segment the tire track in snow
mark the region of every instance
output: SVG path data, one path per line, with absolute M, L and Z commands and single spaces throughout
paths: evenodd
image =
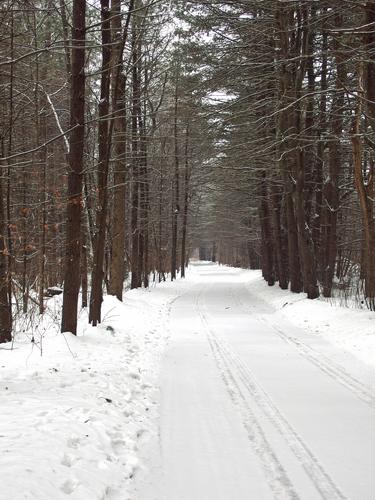
M 264 416 L 271 422 L 281 435 L 307 474 L 316 490 L 324 500 L 348 500 L 322 466 L 303 440 L 294 429 L 269 396 L 256 380 L 251 371 L 226 343 L 212 331 L 206 317 L 198 303 L 201 295 L 198 295 L 196 303 L 197 310 L 204 325 L 210 346 L 222 372 L 224 381 L 231 380 L 237 392 L 236 397 L 242 400 L 243 408 L 250 412 L 250 420 L 255 422 L 264 437 L 264 443 L 268 448 L 267 459 L 270 463 L 266 464 L 264 456 L 260 458 L 267 471 L 267 465 L 272 462 L 274 466 L 273 476 L 268 475 L 268 479 L 272 479 L 270 485 L 278 498 L 286 498 L 290 499 L 299 498 L 294 490 L 291 482 L 271 448 L 254 414 L 250 408 L 248 397 L 250 396 Z M 244 395 L 239 387 L 240 383 L 246 388 L 248 395 Z M 281 497 L 277 488 L 282 488 L 283 493 L 290 496 Z M 226 381 L 228 391 L 233 390 Z M 249 426 L 245 423 L 245 427 L 249 430 Z M 258 447 L 255 448 L 259 457 Z
M 230 365 L 235 367 L 238 371 L 239 376 L 259 407 L 262 411 L 274 425 L 282 435 L 312 481 L 315 487 L 319 492 L 322 498 L 329 500 L 346 498 L 323 468 L 311 451 L 277 407 L 270 397 L 256 381 L 253 375 L 248 368 L 233 351 L 220 340 L 214 338 L 218 349 L 222 350 L 228 358 Z
M 256 454 L 262 465 L 265 475 L 267 481 L 276 498 L 280 500 L 300 500 L 287 474 L 270 445 L 260 424 L 250 406 L 247 397 L 243 392 L 233 371 L 227 359 L 214 343 L 204 315 L 198 303 L 201 294 L 198 293 L 196 299 L 196 309 L 207 334 L 209 344 L 227 390 L 234 404 L 240 407 L 244 426 L 247 432 L 249 439 L 252 443 Z
M 357 397 L 375 410 L 375 396 L 367 386 L 350 374 L 341 366 L 323 354 L 298 339 L 287 334 L 263 316 L 257 316 L 257 319 L 261 320 L 264 324 L 273 329 L 280 338 L 285 342 L 296 347 L 303 358 L 307 360 L 333 379 L 334 380 L 348 389 Z M 238 296 L 231 295 L 237 303 L 247 314 L 251 314 Z

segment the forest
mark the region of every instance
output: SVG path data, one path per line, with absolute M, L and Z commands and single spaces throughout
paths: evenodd
M 103 294 L 113 295 L 122 301 L 124 286 L 139 288 L 184 276 L 190 258 L 198 252 L 200 258 L 236 267 L 260 269 L 267 284 L 315 298 L 323 296 L 375 310 L 375 222 L 374 218 L 375 86 L 375 2 L 354 0 L 238 0 L 234 1 L 100 0 L 4 0 L 0 2 L 0 138 L 0 343 L 10 342 L 18 332 L 19 321 L 27 315 L 35 325 L 43 316 L 50 296 L 62 292 L 61 331 L 76 333 L 78 310 L 88 307 L 90 324 L 100 324 Z

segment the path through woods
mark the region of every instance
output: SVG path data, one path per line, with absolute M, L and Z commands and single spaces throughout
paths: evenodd
M 364 380 L 353 370 L 355 363 L 321 338 L 294 327 L 251 291 L 251 284 L 244 284 L 240 271 L 211 264 L 196 264 L 193 284 L 172 304 L 169 323 L 172 336 L 164 358 L 161 382 L 161 402 L 159 434 L 144 450 L 147 467 L 136 476 L 132 500 L 227 500 L 270 499 L 337 500 L 342 499 L 369 500 L 374 498 L 375 480 L 373 469 L 375 454 L 375 397 Z

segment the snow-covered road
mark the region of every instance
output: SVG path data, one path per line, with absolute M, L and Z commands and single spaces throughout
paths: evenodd
M 136 475 L 131 500 L 248 500 L 277 499 L 373 500 L 375 496 L 375 415 L 374 370 L 362 370 L 362 364 L 349 354 L 336 348 L 321 336 L 295 326 L 252 291 L 251 283 L 246 283 L 240 271 L 208 264 L 196 264 L 193 273 L 192 283 L 174 303 L 170 310 L 169 327 L 172 335 L 164 357 L 161 377 L 159 434 L 144 449 L 145 468 Z

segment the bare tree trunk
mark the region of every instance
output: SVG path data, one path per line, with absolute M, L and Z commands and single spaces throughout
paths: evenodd
M 283 241 L 283 231 L 281 223 L 281 214 L 282 190 L 277 184 L 278 179 L 274 180 L 271 180 L 271 190 L 272 212 L 272 219 L 273 235 L 275 250 L 275 262 L 277 270 L 277 278 L 281 289 L 288 289 L 288 258 L 286 246 Z
M 137 288 L 142 286 L 142 277 L 139 258 L 140 250 L 140 227 L 140 219 L 139 215 L 140 207 L 140 184 L 141 180 L 140 176 L 139 139 L 139 118 L 141 110 L 140 105 L 141 91 L 139 77 L 139 33 L 138 31 L 139 25 L 134 17 L 133 21 L 132 36 L 132 94 L 132 197 L 131 220 L 132 243 L 131 264 L 131 288 Z
M 149 192 L 148 185 L 147 146 L 146 127 L 145 122 L 146 116 L 145 112 L 139 116 L 139 131 L 140 137 L 139 146 L 140 154 L 139 158 L 140 178 L 140 183 L 139 222 L 139 245 L 138 268 L 145 288 L 148 288 L 148 251 L 147 247 L 148 243 L 148 200 Z
M 41 188 L 40 212 L 41 210 L 40 219 L 40 232 L 39 267 L 39 283 L 38 287 L 39 305 L 39 313 L 44 314 L 44 293 L 46 277 L 45 274 L 46 252 L 46 225 L 47 221 L 46 206 L 46 190 L 47 192 L 46 177 L 47 148 L 43 148 L 41 151 L 41 166 L 42 170 L 41 175 L 41 182 L 42 190 Z M 46 141 L 47 134 L 46 133 L 46 119 L 45 115 L 41 117 L 41 135 L 42 141 Z
M 141 230 L 140 234 L 141 238 L 142 249 L 140 249 L 140 258 L 142 258 L 141 266 L 143 278 L 143 284 L 146 289 L 149 285 L 149 228 L 148 230 L 149 222 L 149 183 L 148 160 L 147 140 L 146 129 L 146 113 L 145 110 L 140 124 L 141 142 L 141 155 L 140 159 L 141 163 L 141 186 L 140 193 L 141 197 L 140 201 L 141 221 Z
M 8 286 L 9 276 L 7 268 L 8 261 L 7 256 L 7 248 L 6 244 L 7 238 L 6 223 L 4 207 L 3 179 L 3 175 L 0 175 L 0 343 L 10 342 L 12 339 L 12 321 L 11 304 L 9 303 Z M 4 156 L 4 145 L 2 141 L 2 156 Z M 4 168 L 1 164 L 2 170 Z
M 46 202 L 47 204 L 47 163 L 48 151 L 47 147 L 43 147 L 40 151 L 39 157 L 41 170 L 40 175 L 40 183 L 41 187 L 40 196 L 40 231 L 39 254 L 39 291 L 38 289 L 39 311 L 40 315 L 44 313 L 44 292 L 46 280 L 46 235 L 47 213 Z M 48 103 L 46 94 L 48 90 L 43 86 L 46 84 L 48 67 L 50 57 L 47 51 L 41 61 L 40 78 L 42 89 L 42 94 L 39 102 L 40 106 L 39 114 L 40 116 L 37 124 L 39 140 L 38 143 L 46 143 L 47 139 L 47 107 Z M 48 16 L 45 29 L 44 40 L 44 46 L 47 47 L 51 44 L 51 33 L 50 16 Z M 48 8 L 52 10 L 50 1 L 48 1 Z
M 28 226 L 27 216 L 27 212 L 24 212 L 22 219 L 22 259 L 23 263 L 22 268 L 22 293 L 23 313 L 27 313 L 28 309 L 29 288 L 28 277 L 28 261 L 26 247 L 29 235 Z M 23 173 L 23 207 L 27 207 L 27 184 L 26 169 L 24 166 Z
M 375 222 L 373 216 L 374 179 L 374 165 L 372 165 L 366 179 L 362 169 L 362 145 L 360 135 L 360 127 L 361 105 L 359 101 L 355 119 L 354 118 L 352 141 L 355 185 L 359 196 L 363 225 L 364 247 L 364 259 L 365 297 L 370 300 L 370 307 L 374 310 L 375 286 Z
M 8 276 L 7 280 L 8 290 L 8 300 L 9 306 L 11 309 L 12 297 L 12 287 L 13 257 L 13 245 L 11 231 L 11 186 L 12 182 L 11 175 L 12 172 L 11 165 L 12 160 L 8 160 L 7 167 L 6 199 L 6 227 L 5 225 L 7 236 L 7 257 L 8 261 L 7 270 Z M 13 132 L 14 110 L 13 96 L 14 94 L 14 66 L 13 62 L 10 66 L 9 87 L 9 129 L 8 152 L 9 157 L 13 151 Z M 11 6 L 11 25 L 10 56 L 12 60 L 14 57 L 14 12 Z M 10 315 L 12 315 L 12 311 L 10 309 Z
M 176 279 L 177 265 L 177 241 L 179 208 L 179 156 L 178 133 L 178 83 L 176 80 L 175 93 L 174 120 L 174 151 L 175 167 L 173 189 L 172 195 L 173 199 L 172 204 L 172 240 L 171 263 L 171 280 Z
M 260 199 L 259 214 L 261 230 L 262 265 L 262 274 L 269 286 L 273 286 L 275 282 L 274 254 L 272 233 L 271 218 L 269 207 L 268 193 L 266 181 L 266 176 L 265 172 L 262 172 L 260 182 Z
M 160 175 L 159 176 L 159 185 L 158 187 L 160 195 L 159 194 L 158 209 L 158 236 L 157 243 L 158 263 L 159 283 L 161 280 L 165 281 L 164 253 L 163 246 L 163 240 L 164 236 L 163 231 L 163 225 L 162 218 L 163 220 L 164 190 L 164 174 L 163 161 L 162 161 L 159 168 Z M 165 137 L 162 141 L 161 147 L 163 156 L 164 158 L 166 140 Z
M 314 252 L 313 243 L 311 236 L 309 227 L 306 218 L 305 207 L 304 188 L 305 184 L 304 173 L 305 166 L 303 160 L 303 153 L 297 150 L 297 161 L 299 176 L 297 183 L 296 200 L 296 216 L 298 228 L 298 241 L 300 254 L 302 262 L 303 280 L 304 290 L 307 294 L 308 298 L 313 299 L 317 298 L 319 295 L 319 289 L 317 281 L 315 256 Z
M 111 48 L 111 31 L 109 4 L 109 0 L 100 0 L 102 26 L 101 30 L 102 36 L 102 56 L 101 79 L 101 86 L 99 107 L 98 146 L 99 151 L 98 168 L 98 187 L 99 195 L 97 213 L 97 233 L 94 240 L 94 251 L 90 303 L 89 320 L 95 327 L 101 320 L 101 306 L 103 298 L 103 281 L 104 273 L 103 271 L 106 236 L 106 222 L 108 199 L 107 187 L 108 183 L 109 156 L 110 152 L 108 120 L 110 92 Z
M 62 313 L 62 331 L 69 331 L 76 335 L 77 323 L 78 297 L 80 284 L 81 225 L 82 201 L 82 183 L 84 136 L 85 94 L 85 22 L 86 0 L 74 0 L 73 5 L 72 60 L 71 92 L 70 103 L 70 124 L 73 129 L 70 136 L 69 168 L 68 179 L 68 196 L 66 230 L 64 276 L 63 304 Z
M 101 98 L 99 105 L 99 153 L 98 176 L 99 196 L 97 218 L 97 234 L 94 240 L 94 252 L 92 278 L 92 290 L 90 298 L 90 307 L 89 320 L 95 327 L 101 320 L 101 306 L 103 299 L 103 280 L 109 290 L 108 276 L 109 262 L 108 253 L 105 252 L 106 248 L 107 224 L 109 163 L 111 152 L 112 137 L 114 128 L 115 120 L 108 121 L 110 94 L 111 68 L 111 14 L 109 10 L 109 0 L 101 0 L 102 40 Z M 117 102 L 120 90 L 119 86 L 121 79 L 120 73 L 122 57 L 128 34 L 128 29 L 134 3 L 134 1 L 130 0 L 128 12 L 121 41 L 120 49 L 117 53 L 117 64 L 113 69 L 116 75 L 113 81 L 114 88 L 113 101 Z
M 322 222 L 323 200 L 323 171 L 325 142 L 323 138 L 326 131 L 327 89 L 327 60 L 328 36 L 326 31 L 324 31 L 322 37 L 321 67 L 320 88 L 321 92 L 319 106 L 318 133 L 317 155 L 314 174 L 313 183 L 315 187 L 315 205 L 314 214 L 312 222 L 312 237 L 314 242 L 317 259 L 317 270 L 319 278 L 321 279 L 324 271 L 324 266 L 322 263 Z
M 292 130 L 296 137 L 291 139 L 294 150 L 294 156 L 293 160 L 295 167 L 295 214 L 298 231 L 298 246 L 303 282 L 303 288 L 309 299 L 316 299 L 319 295 L 319 289 L 317 279 L 315 254 L 310 225 L 310 199 L 311 193 L 308 182 L 310 181 L 313 168 L 313 159 L 312 148 L 314 142 L 312 138 L 303 148 L 299 140 L 302 133 L 305 138 L 311 138 L 313 123 L 312 95 L 307 98 L 305 117 L 305 123 L 303 123 L 303 112 L 299 98 L 302 96 L 302 83 L 308 70 L 308 92 L 313 94 L 314 86 L 313 52 L 314 46 L 314 37 L 309 24 L 309 19 L 312 14 L 308 6 L 302 6 L 298 8 L 297 14 L 301 20 L 303 28 L 297 30 L 295 45 L 297 48 L 292 47 L 291 56 L 298 59 L 298 64 L 295 63 L 294 73 L 291 79 L 293 83 L 290 93 L 291 98 L 296 100 L 292 107 L 293 111 L 291 117 L 293 121 Z
M 366 1 L 365 9 L 366 17 L 366 25 L 370 26 L 364 36 L 364 41 L 367 53 L 365 72 L 365 84 L 367 103 L 367 109 L 370 125 L 375 134 L 375 84 L 374 86 L 375 78 L 375 64 L 373 55 L 375 46 L 375 32 L 374 28 L 375 18 L 375 0 Z
M 286 207 L 286 215 L 288 238 L 288 249 L 290 288 L 292 292 L 298 293 L 302 291 L 302 283 L 301 266 L 299 254 L 298 239 L 298 234 L 294 203 L 295 187 L 295 181 L 293 176 L 295 164 L 295 155 L 290 152 L 292 144 L 291 138 L 295 132 L 295 119 L 294 112 L 295 92 L 292 80 L 292 68 L 289 62 L 291 58 L 289 37 L 291 28 L 290 23 L 294 7 L 288 4 L 278 6 L 276 13 L 276 24 L 279 31 L 278 49 L 279 63 L 280 100 L 279 107 L 280 109 L 278 127 L 278 135 L 280 143 L 279 150 L 279 160 L 280 168 L 284 185 L 284 192 Z
M 81 275 L 82 297 L 82 308 L 86 308 L 88 305 L 88 274 L 87 251 L 88 237 L 86 223 L 82 223 L 82 246 L 81 253 L 82 251 L 81 262 Z
M 336 39 L 334 45 L 334 49 L 336 64 L 336 91 L 333 97 L 331 115 L 331 127 L 332 137 L 329 144 L 329 179 L 323 189 L 324 203 L 325 238 L 322 242 L 322 248 L 324 257 L 323 264 L 323 294 L 326 298 L 331 296 L 332 285 L 335 269 L 337 250 L 337 219 L 339 207 L 339 183 L 341 167 L 341 145 L 340 140 L 342 133 L 343 123 L 344 89 L 346 82 L 345 55 L 340 51 L 339 44 Z M 335 17 L 335 26 L 339 29 L 342 25 L 342 15 L 338 13 Z
M 187 227 L 188 216 L 189 200 L 189 184 L 190 178 L 189 153 L 189 147 L 190 125 L 189 120 L 186 127 L 185 142 L 185 158 L 184 181 L 184 202 L 183 213 L 182 230 L 181 253 L 181 277 L 184 278 L 185 276 L 185 270 L 187 262 L 186 249 Z
M 375 172 L 375 167 L 373 158 L 370 159 L 370 164 L 367 173 L 362 166 L 362 145 L 360 133 L 361 132 L 362 100 L 364 94 L 369 123 L 374 133 L 375 131 L 375 91 L 374 87 L 375 65 L 372 58 L 372 55 L 375 44 L 375 32 L 373 26 L 375 22 L 375 1 L 368 1 L 365 6 L 366 22 L 370 27 L 364 35 L 364 43 L 367 54 L 366 61 L 361 67 L 359 71 L 359 90 L 358 103 L 353 125 L 352 141 L 355 185 L 358 193 L 363 223 L 363 246 L 365 289 L 365 296 L 369 306 L 373 311 L 375 308 L 375 222 L 374 218 Z
M 113 60 L 115 64 L 119 64 L 118 95 L 115 99 L 116 88 L 115 75 L 114 69 L 112 75 L 112 101 L 114 125 L 114 137 L 113 137 L 115 161 L 114 162 L 114 206 L 112 222 L 112 240 L 110 272 L 109 293 L 115 296 L 122 301 L 124 275 L 125 269 L 125 218 L 126 196 L 126 100 L 125 96 L 126 78 L 123 73 L 123 61 L 119 59 L 121 39 L 119 35 L 121 32 L 121 0 L 112 0 L 112 36 L 114 45 L 113 54 Z

